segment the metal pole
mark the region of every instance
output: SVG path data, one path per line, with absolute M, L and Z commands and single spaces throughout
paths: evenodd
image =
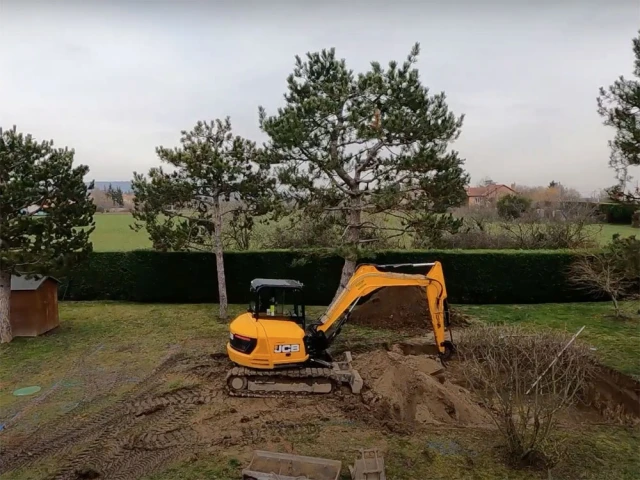
M 542 378 L 548 371 L 557 361 L 564 352 L 576 339 L 582 332 L 586 326 L 582 326 L 580 329 L 570 340 L 556 356 L 550 364 L 536 380 L 527 391 L 524 395 L 528 395 L 531 391 L 539 382 Z

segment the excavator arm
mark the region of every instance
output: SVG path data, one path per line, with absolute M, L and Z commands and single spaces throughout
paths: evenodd
M 439 353 L 447 356 L 453 348 L 452 342 L 445 341 L 445 326 L 448 326 L 447 295 L 442 267 L 439 261 L 434 263 L 412 264 L 380 265 L 363 264 L 358 267 L 346 286 L 321 317 L 318 323 L 314 325 L 314 330 L 324 336 L 327 344 L 331 343 L 347 319 L 350 312 L 360 299 L 383 287 L 415 286 L 424 288 L 428 305 L 428 312 L 434 333 L 436 346 Z M 430 268 L 426 274 L 408 274 L 389 271 L 401 267 L 425 267 Z

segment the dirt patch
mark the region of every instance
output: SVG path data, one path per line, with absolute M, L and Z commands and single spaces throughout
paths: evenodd
M 437 359 L 423 356 L 405 355 L 391 351 L 387 352 L 378 351 L 362 355 L 356 360 L 356 365 L 369 389 L 363 396 L 369 405 L 374 406 L 378 416 L 406 424 L 452 424 L 464 426 L 485 426 L 491 423 L 489 416 L 482 407 L 475 402 L 470 393 L 462 387 L 449 382 L 442 374 L 443 366 Z
M 588 400 L 599 412 L 605 416 L 637 423 L 640 419 L 640 382 L 622 373 L 601 364 L 596 370 L 595 374 L 588 391 Z
M 323 418 L 346 419 L 341 410 L 338 398 L 282 398 L 248 399 L 227 397 L 224 383 L 225 375 L 231 365 L 225 355 L 206 355 L 192 356 L 178 354 L 167 360 L 139 384 L 121 400 L 98 411 L 89 413 L 83 408 L 43 426 L 23 441 L 4 443 L 0 457 L 0 475 L 21 468 L 36 466 L 46 459 L 55 459 L 57 468 L 52 477 L 58 479 L 92 478 L 95 473 L 101 478 L 136 479 L 162 469 L 167 464 L 187 458 L 195 453 L 220 449 L 225 451 L 231 447 L 252 447 L 270 442 L 277 438 L 289 438 L 291 432 L 313 433 L 318 427 L 314 423 Z M 189 386 L 169 388 L 178 379 Z
M 169 464 L 201 455 L 223 453 L 244 457 L 254 449 L 293 450 L 290 439 L 304 437 L 313 441 L 337 425 L 348 435 L 351 428 L 366 427 L 384 432 L 413 432 L 434 426 L 492 428 L 488 414 L 462 385 L 455 383 L 455 365 L 452 361 L 445 371 L 437 358 L 427 356 L 415 341 L 356 355 L 354 363 L 366 383 L 361 396 L 339 391 L 334 394 L 271 398 L 231 398 L 225 392 L 225 375 L 231 365 L 225 354 L 207 355 L 175 354 L 160 365 L 119 400 L 101 409 L 88 404 L 42 427 L 25 438 L 13 438 L 13 427 L 3 430 L 0 475 L 21 468 L 28 468 L 54 461 L 53 479 L 106 478 L 135 479 L 163 470 Z M 599 404 L 625 405 L 633 411 L 633 401 L 638 399 L 639 386 L 609 372 L 602 377 L 601 395 Z M 583 421 L 586 416 L 579 416 L 575 422 Z M 613 395 L 612 385 L 619 386 Z
M 454 307 L 450 307 L 450 317 L 451 325 L 458 328 L 470 326 L 474 323 L 475 319 L 471 316 L 462 312 Z
M 433 330 L 428 315 L 428 305 L 424 289 L 417 287 L 387 287 L 379 290 L 364 300 L 362 304 L 355 307 L 350 316 L 349 322 L 357 325 L 396 330 Z M 455 327 L 463 327 L 469 325 L 471 317 L 451 308 L 451 325 Z

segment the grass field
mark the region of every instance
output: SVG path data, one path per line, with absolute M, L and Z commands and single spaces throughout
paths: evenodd
M 91 237 L 95 251 L 127 251 L 152 248 L 147 232 L 143 229 L 137 233 L 130 228 L 134 221 L 130 214 L 95 214 L 96 229 Z M 629 226 L 604 224 L 593 227 L 595 235 L 602 245 L 610 241 L 613 234 L 618 233 L 624 236 L 636 235 L 640 237 L 640 231 Z M 263 233 L 269 226 L 257 225 L 256 231 L 258 235 Z
M 636 237 L 640 237 L 640 229 L 634 228 L 629 225 L 622 225 L 604 224 L 597 226 L 598 230 L 598 238 L 602 244 L 609 242 L 614 234 L 619 234 L 624 237 L 635 235 Z
M 216 305 L 148 305 L 105 302 L 65 302 L 60 305 L 61 327 L 47 335 L 36 338 L 18 338 L 9 344 L 0 345 L 0 423 L 5 429 L 0 432 L 0 444 L 28 435 L 36 425 L 82 411 L 79 421 L 87 414 L 112 405 L 173 351 L 195 356 L 223 351 L 227 338 L 227 324 L 216 319 Z M 517 479 L 558 478 L 598 479 L 603 478 L 630 479 L 640 478 L 640 437 L 637 430 L 615 425 L 586 425 L 562 430 L 563 447 L 568 449 L 568 457 L 550 473 L 511 469 L 501 460 L 494 433 L 482 430 L 436 427 L 417 436 L 390 432 L 382 434 L 365 424 L 326 426 L 327 419 L 316 418 L 310 411 L 307 425 L 273 437 L 267 445 L 250 442 L 241 448 L 229 449 L 214 445 L 203 453 L 170 464 L 164 471 L 153 473 L 151 479 L 237 479 L 253 448 L 266 447 L 303 454 L 329 457 L 352 461 L 355 444 L 372 444 L 387 447 L 387 476 L 397 479 L 433 478 Z M 603 362 L 631 374 L 640 376 L 638 349 L 640 342 L 640 320 L 616 321 L 611 319 L 608 305 L 603 303 L 574 305 L 495 305 L 458 307 L 464 312 L 491 324 L 518 324 L 534 329 L 553 329 L 575 331 L 582 325 L 587 326 L 582 339 L 597 348 L 596 353 Z M 402 335 L 397 331 L 377 330 L 347 325 L 340 338 L 345 347 L 383 341 L 399 341 Z M 55 467 L 54 459 L 34 469 L 20 469 L 6 474 L 1 478 L 22 480 L 41 478 Z M 43 390 L 35 397 L 14 397 L 13 389 L 38 384 Z M 163 387 L 169 391 L 185 387 L 177 378 Z M 315 317 L 323 311 L 323 307 L 308 307 L 309 317 Z M 230 308 L 231 317 L 245 310 L 245 305 Z
M 146 249 L 151 248 L 151 242 L 148 237 L 147 231 L 143 229 L 137 233 L 130 228 L 135 223 L 131 214 L 97 214 L 94 216 L 96 227 L 91 237 L 93 245 L 94 251 L 129 251 L 139 249 Z

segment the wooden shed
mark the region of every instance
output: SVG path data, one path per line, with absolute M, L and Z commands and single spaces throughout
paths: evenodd
M 21 276 L 12 276 L 11 283 L 10 320 L 13 336 L 26 336 L 31 337 L 40 335 L 59 326 L 58 301 L 58 280 L 52 277 L 42 276 L 29 279 Z

